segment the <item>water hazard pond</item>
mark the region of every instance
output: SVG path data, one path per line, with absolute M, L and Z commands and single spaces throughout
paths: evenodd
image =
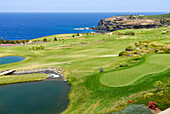
M 0 65 L 11 63 L 19 62 L 24 60 L 25 58 L 24 57 L 16 56 L 7 56 L 5 57 L 0 57 Z
M 3 114 L 54 114 L 59 113 L 66 109 L 66 108 L 68 105 L 69 99 L 68 101 L 67 95 L 71 87 L 66 82 L 62 81 L 43 81 L 39 82 L 33 82 L 16 84 L 6 85 L 0 86 L 0 113 Z

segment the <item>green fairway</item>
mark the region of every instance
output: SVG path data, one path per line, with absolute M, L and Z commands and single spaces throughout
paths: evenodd
M 148 74 L 157 73 L 168 69 L 170 65 L 170 60 L 169 62 L 170 56 L 169 54 L 160 54 L 158 55 L 154 55 L 146 57 L 146 59 L 144 63 L 133 67 L 122 70 L 117 71 L 113 71 L 105 74 L 102 76 L 101 75 L 100 81 L 103 85 L 111 87 L 117 87 L 129 85 L 131 84 L 142 77 L 148 75 Z

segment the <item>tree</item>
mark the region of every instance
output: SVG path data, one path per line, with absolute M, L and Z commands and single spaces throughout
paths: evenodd
M 54 41 L 57 41 L 57 39 L 58 38 L 54 37 Z
M 45 38 L 44 37 L 43 42 L 47 42 L 47 39 Z
M 89 34 L 87 30 L 86 35 L 88 35 Z
M 12 39 L 11 44 L 15 44 L 14 39 L 13 41 Z
M 80 36 L 80 33 L 75 34 L 78 36 Z
M 32 46 L 32 50 L 35 50 L 34 46 L 33 48 Z
M 26 40 L 22 40 L 22 43 L 25 44 L 26 42 Z
M 64 47 L 64 40 L 62 42 Z

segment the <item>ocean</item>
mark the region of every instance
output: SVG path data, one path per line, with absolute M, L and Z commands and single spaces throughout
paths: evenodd
M 45 36 L 57 34 L 74 33 L 79 33 L 92 32 L 92 30 L 78 30 L 75 28 L 91 27 L 96 26 L 101 19 L 104 18 L 121 15 L 130 15 L 134 14 L 145 15 L 152 15 L 163 14 L 166 12 L 129 12 L 131 13 L 125 12 L 118 13 L 114 12 L 116 13 L 0 13 L 0 37 L 6 38 L 9 40 L 11 40 L 32 39 Z

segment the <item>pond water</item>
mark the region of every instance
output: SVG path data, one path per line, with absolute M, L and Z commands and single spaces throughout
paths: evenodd
M 24 57 L 16 56 L 7 56 L 5 57 L 0 57 L 0 65 L 11 63 L 19 62 L 24 60 L 25 58 Z
M 49 81 L 33 82 L 25 83 L 15 84 L 0 86 L 0 113 L 3 114 L 54 114 L 59 113 L 65 110 L 68 105 L 69 101 L 67 97 L 67 95 L 71 88 L 72 87 L 68 85 L 68 83 L 61 81 L 56 81 L 52 80 L 54 81 Z

